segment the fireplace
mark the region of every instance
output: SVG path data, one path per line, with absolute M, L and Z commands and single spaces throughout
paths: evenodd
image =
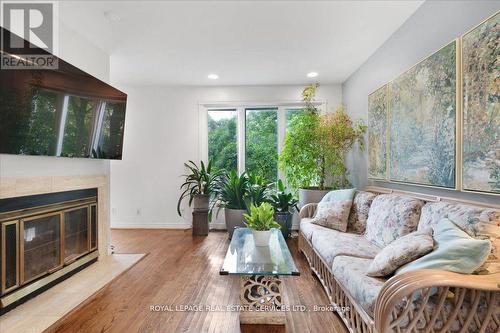
M 97 260 L 98 229 L 97 212 L 97 188 L 20 197 L 0 199 L 0 251 L 0 314 L 41 292 L 87 266 Z

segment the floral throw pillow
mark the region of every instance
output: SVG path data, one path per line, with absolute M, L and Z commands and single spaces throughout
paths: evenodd
M 353 196 L 354 198 L 355 189 L 349 189 L 347 190 L 343 190 L 333 191 L 327 194 L 323 200 L 318 204 L 315 216 L 311 222 L 328 228 L 346 232 Z
M 370 207 L 373 201 L 377 195 L 374 193 L 363 191 L 357 191 L 354 197 L 352 206 L 348 221 L 348 232 L 351 232 L 359 234 L 364 234 L 366 227 L 366 222 L 368 218 Z
M 392 242 L 384 248 L 376 256 L 372 261 L 367 271 L 367 276 L 380 277 L 394 273 L 400 267 L 425 255 L 433 250 L 433 239 L 431 235 L 431 230 L 427 231 L 416 231 L 401 237 Z

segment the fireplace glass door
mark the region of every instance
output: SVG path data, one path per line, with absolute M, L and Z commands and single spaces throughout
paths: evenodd
M 61 214 L 57 213 L 50 215 L 22 220 L 23 230 L 22 258 L 23 282 L 26 282 L 51 271 L 61 265 Z
M 88 206 L 85 206 L 64 212 L 64 259 L 65 263 L 70 262 L 84 254 L 89 252 L 89 213 Z

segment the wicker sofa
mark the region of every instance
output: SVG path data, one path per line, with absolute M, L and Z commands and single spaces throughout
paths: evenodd
M 371 333 L 402 332 L 500 332 L 500 274 L 497 270 L 500 258 L 490 255 L 490 270 L 497 273 L 464 275 L 441 270 L 416 270 L 386 278 L 369 277 L 365 273 L 370 261 L 382 248 L 366 238 L 366 229 L 380 226 L 366 225 L 369 214 L 377 214 L 371 208 L 371 204 L 376 197 L 383 196 L 378 199 L 393 203 L 395 211 L 402 209 L 405 215 L 402 219 L 410 223 L 404 227 L 381 223 L 380 228 L 394 228 L 398 230 L 389 230 L 389 234 L 401 236 L 412 231 L 430 227 L 444 216 L 453 215 L 464 222 L 463 228 L 471 237 L 488 238 L 492 241 L 494 250 L 500 240 L 500 211 L 498 206 L 489 206 L 437 197 L 372 187 L 356 193 L 349 218 L 349 227 L 346 233 L 330 229 L 311 223 L 317 204 L 308 204 L 300 210 L 299 248 L 308 260 L 312 271 L 316 274 L 323 286 L 330 301 L 351 332 Z M 406 205 L 403 209 L 397 205 Z

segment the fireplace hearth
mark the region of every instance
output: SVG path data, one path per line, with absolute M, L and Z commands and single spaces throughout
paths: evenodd
M 97 188 L 88 189 L 3 199 L 0 200 L 0 306 L 0 315 L 12 308 L 73 274 L 84 267 L 96 261 L 98 256 L 97 246 L 98 242 L 97 237 L 98 224 L 97 217 Z

